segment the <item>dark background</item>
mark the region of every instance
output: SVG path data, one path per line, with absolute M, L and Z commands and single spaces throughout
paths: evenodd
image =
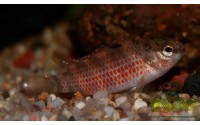
M 36 34 L 40 33 L 42 29 L 46 26 L 50 26 L 61 20 L 65 20 L 65 19 L 69 20 L 75 17 L 80 11 L 83 5 L 1 5 L 0 8 L 0 49 L 4 48 L 3 47 L 11 45 L 16 42 L 32 34 Z
M 0 5 L 0 52 L 5 46 L 9 46 L 16 42 L 19 42 L 23 39 L 25 39 L 31 35 L 38 34 L 47 26 L 52 26 L 60 21 L 67 20 L 70 25 L 70 38 L 73 42 L 74 50 L 76 50 L 77 55 L 83 56 L 92 52 L 101 44 L 106 44 L 117 39 L 124 38 L 129 34 L 129 39 L 137 41 L 144 39 L 170 39 L 179 41 L 183 43 L 186 50 L 182 59 L 180 62 L 180 67 L 184 67 L 188 71 L 193 71 L 200 68 L 199 63 L 200 55 L 199 51 L 200 43 L 199 41 L 200 37 L 200 5 Z

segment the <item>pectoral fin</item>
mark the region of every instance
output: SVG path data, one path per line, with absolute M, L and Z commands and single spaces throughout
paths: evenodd
M 134 92 L 141 93 L 143 91 L 145 84 L 144 79 L 144 75 L 145 77 L 146 71 L 141 77 L 137 84 L 138 85 L 134 87 L 130 90 Z

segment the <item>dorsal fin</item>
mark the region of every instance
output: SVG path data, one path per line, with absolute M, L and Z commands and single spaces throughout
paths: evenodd
M 83 63 L 96 62 L 93 64 L 97 65 L 101 64 L 101 62 L 105 60 L 105 58 L 109 57 L 109 60 L 111 60 L 115 61 L 119 59 L 124 57 L 125 56 L 123 52 L 124 51 L 123 48 L 125 42 L 128 42 L 128 40 L 122 40 L 118 41 L 116 40 L 106 45 L 102 45 L 97 49 L 90 54 L 81 58 L 76 60 L 76 59 L 68 61 L 63 59 L 57 59 L 58 64 L 66 71 L 72 67 L 73 67 L 74 64 L 78 66 L 77 67 L 85 66 L 85 64 Z

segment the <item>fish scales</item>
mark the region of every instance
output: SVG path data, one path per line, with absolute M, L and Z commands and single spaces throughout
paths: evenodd
M 170 69 L 180 58 L 180 52 L 181 44 L 175 42 L 157 41 L 140 42 L 122 41 L 118 41 L 113 44 L 109 46 L 102 47 L 102 48 L 87 56 L 78 60 L 70 62 L 66 65 L 66 72 L 63 73 L 60 78 L 61 80 L 62 92 L 71 92 L 80 91 L 86 95 L 90 95 L 100 90 L 106 90 L 111 93 L 122 91 L 127 89 L 140 86 L 140 84 L 146 84 L 154 80 L 162 75 Z M 166 56 L 163 54 L 169 54 L 171 49 L 173 49 L 173 56 L 169 57 L 168 55 Z M 169 53 L 163 53 L 163 48 L 168 47 Z

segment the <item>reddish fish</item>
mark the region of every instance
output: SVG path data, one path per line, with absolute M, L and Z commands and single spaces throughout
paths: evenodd
M 181 56 L 181 51 L 182 45 L 178 42 L 172 41 L 168 41 L 157 40 L 153 41 L 136 42 L 126 41 L 118 41 L 113 44 L 109 46 L 105 46 L 91 54 L 86 57 L 66 63 L 66 71 L 60 76 L 62 89 L 61 92 L 70 92 L 81 91 L 83 94 L 90 95 L 100 90 L 106 90 L 111 93 L 117 92 L 132 88 L 137 88 L 142 86 L 158 78 L 164 74 L 177 63 Z
M 189 74 L 185 72 L 181 72 L 180 74 L 173 77 L 172 78 L 169 82 L 166 82 L 160 86 L 159 85 L 159 90 L 163 91 L 164 92 L 170 91 L 173 92 L 180 92 L 182 89 L 184 85 L 186 78 L 187 80 L 188 75 Z

